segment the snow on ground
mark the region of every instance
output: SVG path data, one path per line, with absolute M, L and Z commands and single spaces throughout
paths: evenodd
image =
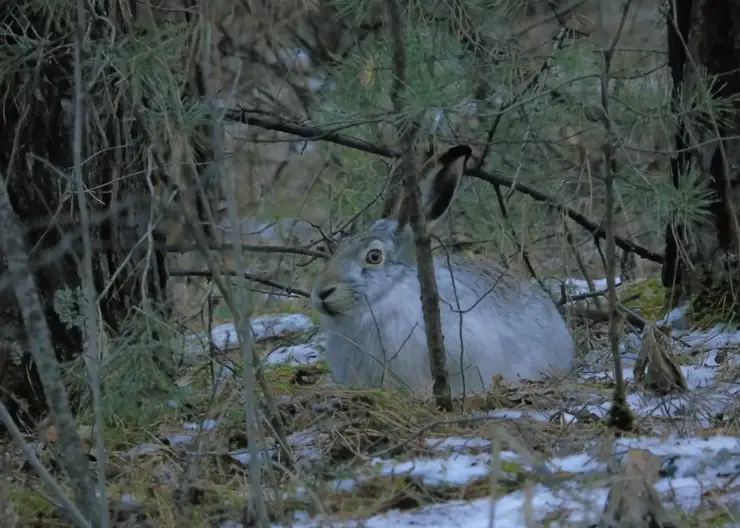
M 296 521 L 290 525 L 294 528 L 316 528 L 328 526 L 354 528 L 417 528 L 421 526 L 440 528 L 487 528 L 491 526 L 498 528 L 524 528 L 553 514 L 560 514 L 559 518 L 570 526 L 587 526 L 598 521 L 606 503 L 608 492 L 606 488 L 590 489 L 586 488 L 553 490 L 539 484 L 529 491 L 518 491 L 494 500 L 486 498 L 469 501 L 455 501 L 422 507 L 417 510 L 404 512 L 394 511 L 362 520 L 361 524 L 355 521 L 327 523 L 324 519 L 305 520 L 305 516 L 297 515 Z M 720 488 L 722 483 L 700 478 L 664 479 L 656 483 L 656 488 L 661 495 L 665 506 L 673 506 L 688 512 L 696 510 L 701 503 L 703 494 L 714 488 Z M 551 522 L 548 526 L 564 526 L 559 523 Z M 282 525 L 272 525 L 276 528 Z
M 374 527 L 378 528 L 431 526 L 445 528 L 464 526 L 468 528 L 489 528 L 492 517 L 495 527 L 525 528 L 528 524 L 524 516 L 528 511 L 531 520 L 540 521 L 554 514 L 567 523 L 595 523 L 604 509 L 608 493 L 608 487 L 591 488 L 588 484 L 579 487 L 577 475 L 606 475 L 606 465 L 585 454 L 551 459 L 547 466 L 552 471 L 573 473 L 574 477 L 570 483 L 561 483 L 556 490 L 539 483 L 530 490 L 520 490 L 494 500 L 487 498 L 470 501 L 454 501 L 403 512 L 393 511 L 363 520 L 361 525 L 354 521 L 329 523 L 323 518 L 306 519 L 305 513 L 297 512 L 293 528 L 316 528 L 325 526 L 348 527 Z M 708 439 L 659 439 L 650 437 L 618 440 L 614 443 L 618 459 L 630 448 L 646 449 L 663 458 L 663 473 L 671 476 L 657 481 L 655 487 L 667 508 L 681 510 L 689 513 L 698 509 L 709 492 L 716 491 L 720 500 L 730 505 L 740 502 L 740 493 L 722 494 L 725 488 L 740 470 L 740 438 L 718 436 Z M 454 485 L 458 487 L 489 474 L 492 460 L 488 454 L 471 455 L 453 454 L 445 458 L 402 462 L 374 461 L 382 467 L 381 476 L 406 474 L 417 478 L 426 486 Z M 350 480 L 333 482 L 332 489 L 350 492 L 354 487 Z M 464 445 L 466 439 L 452 438 L 442 440 L 448 447 Z M 519 459 L 513 452 L 501 452 L 501 459 L 515 462 Z M 479 448 L 486 443 L 483 439 L 473 441 Z
M 557 489 L 538 484 L 528 491 L 520 490 L 494 500 L 456 501 L 427 506 L 411 511 L 392 511 L 360 521 L 333 522 L 320 518 L 309 519 L 305 512 L 296 512 L 293 528 L 309 528 L 323 526 L 380 528 L 432 526 L 443 528 L 463 526 L 467 528 L 489 527 L 492 519 L 497 528 L 527 526 L 526 511 L 535 522 L 557 513 L 568 523 L 596 522 L 607 501 L 608 488 L 578 484 L 588 477 L 607 476 L 607 465 L 588 451 L 542 461 L 549 474 L 569 474 L 572 478 L 558 484 Z M 661 457 L 663 478 L 655 484 L 666 506 L 690 512 L 699 508 L 708 491 L 716 490 L 721 500 L 733 505 L 740 505 L 740 495 L 729 491 L 729 485 L 740 471 L 740 438 L 726 436 L 687 438 L 657 437 L 620 438 L 614 442 L 614 453 L 619 461 L 630 448 L 646 449 Z M 678 419 L 691 415 L 699 417 L 700 427 L 710 427 L 712 417 L 723 412 L 737 399 L 740 384 L 718 381 L 717 353 L 723 348 L 740 345 L 740 333 L 719 328 L 703 331 L 687 331 L 681 309 L 668 313 L 662 323 L 670 327 L 679 344 L 674 353 L 693 355 L 696 364 L 680 366 L 690 390 L 683 396 L 656 397 L 635 389 L 628 396 L 628 403 L 638 416 L 660 416 Z M 460 486 L 489 476 L 494 462 L 506 461 L 525 471 L 533 470 L 516 452 L 504 451 L 497 454 L 498 461 L 491 458 L 491 441 L 482 437 L 425 438 L 426 445 L 438 456 L 399 461 L 381 458 L 372 459 L 352 477 L 329 482 L 329 490 L 351 493 L 361 481 L 405 475 L 427 486 Z M 257 341 L 315 329 L 310 318 L 300 314 L 288 314 L 252 318 L 253 336 Z M 296 366 L 317 363 L 323 351 L 323 340 L 320 334 L 307 343 L 278 347 L 264 360 L 268 366 L 287 365 Z M 320 459 L 315 432 L 308 430 L 290 436 L 289 440 L 300 459 Z M 550 421 L 558 410 L 538 411 L 513 409 L 497 409 L 489 415 L 502 420 Z M 612 380 L 609 357 L 594 361 L 580 376 L 583 381 Z M 634 382 L 631 370 L 640 342 L 639 335 L 630 335 L 622 344 L 625 379 Z M 236 335 L 233 325 L 225 324 L 212 329 L 211 342 L 221 350 L 235 347 Z M 198 430 L 213 430 L 217 424 L 212 420 L 199 424 L 185 424 L 183 432 L 170 435 L 170 444 L 190 442 Z M 605 416 L 611 405 L 606 396 L 586 406 L 585 410 L 599 417 Z M 575 294 L 589 291 L 585 282 L 572 279 L 565 284 Z M 229 454 L 245 465 L 248 457 L 243 450 Z M 559 417 L 567 422 L 577 422 L 576 416 L 561 410 Z M 307 490 L 300 488 L 290 495 L 303 496 Z M 241 525 L 232 523 L 222 525 L 236 528 Z M 260 454 L 268 457 L 269 451 L 263 450 Z
M 563 288 L 571 296 L 583 295 L 591 292 L 588 282 L 582 279 L 569 278 L 564 281 L 556 279 L 545 279 L 543 282 L 545 285 L 555 297 L 559 297 Z M 606 279 L 598 279 L 593 281 L 594 292 L 604 292 L 607 288 L 607 283 Z M 617 278 L 616 285 L 622 284 L 622 278 Z
M 272 351 L 264 360 L 265 364 L 273 366 L 284 365 L 294 366 L 309 365 L 314 364 L 319 361 L 323 344 L 323 340 L 318 339 L 304 344 L 280 347 Z
M 567 522 L 595 522 L 604 508 L 609 488 L 588 489 L 589 485 L 578 486 L 578 481 L 588 477 L 607 477 L 607 463 L 598 461 L 591 455 L 583 453 L 549 460 L 545 465 L 551 473 L 572 474 L 571 482 L 559 484 L 558 489 L 550 489 L 540 483 L 532 489 L 529 497 L 521 490 L 495 500 L 483 499 L 466 502 L 452 502 L 408 512 L 392 512 L 368 519 L 363 526 L 432 526 L 447 527 L 460 526 L 460 514 L 465 514 L 464 525 L 469 528 L 488 527 L 493 505 L 495 526 L 526 527 L 526 523 L 522 516 L 526 500 L 532 500 L 533 520 L 541 520 L 547 515 L 564 513 Z M 614 454 L 619 462 L 629 449 L 644 449 L 663 458 L 662 474 L 669 476 L 654 484 L 666 506 L 690 512 L 699 508 L 705 494 L 716 491 L 724 501 L 740 502 L 740 494 L 728 494 L 722 498 L 722 492 L 740 471 L 740 437 L 717 436 L 706 439 L 662 439 L 651 437 L 620 439 L 615 441 Z M 406 475 L 427 486 L 463 486 L 475 480 L 489 476 L 494 461 L 489 453 L 473 455 L 454 453 L 443 457 L 396 462 L 391 460 L 373 460 L 370 465 L 381 470 L 372 477 L 365 475 L 355 480 L 346 479 L 329 482 L 329 487 L 335 491 L 352 492 L 358 482 L 372 478 Z M 452 450 L 473 446 L 478 448 L 487 447 L 490 442 L 480 438 L 451 438 L 429 440 Z M 501 460 L 515 463 L 524 470 L 532 470 L 514 452 L 504 451 L 497 456 Z M 300 513 L 293 528 L 309 528 L 327 525 L 325 519 L 300 520 Z M 338 527 L 357 526 L 352 523 L 333 523 Z
M 310 317 L 303 314 L 283 314 L 277 315 L 263 316 L 252 318 L 250 322 L 252 327 L 253 337 L 256 342 L 271 338 L 280 337 L 290 333 L 302 332 L 312 329 L 314 325 Z M 224 350 L 238 346 L 237 333 L 235 326 L 231 323 L 225 323 L 214 328 L 211 332 L 211 341 L 219 350 Z

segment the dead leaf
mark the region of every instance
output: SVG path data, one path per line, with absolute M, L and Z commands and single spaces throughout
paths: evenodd
M 611 487 L 605 508 L 599 523 L 599 528 L 677 528 L 678 524 L 670 518 L 663 507 L 658 494 L 654 487 L 654 483 L 658 480 L 661 463 L 661 458 L 647 450 L 633 449 L 627 453 L 627 461 L 622 475 L 617 477 Z
M 673 393 L 684 393 L 687 389 L 686 381 L 678 365 L 673 358 L 671 338 L 668 334 L 669 330 L 654 324 L 645 327 L 639 352 L 633 370 L 634 380 L 638 383 L 657 394 L 662 395 Z

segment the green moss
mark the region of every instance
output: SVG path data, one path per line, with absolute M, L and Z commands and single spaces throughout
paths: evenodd
M 17 509 L 17 513 L 21 519 L 40 519 L 55 516 L 55 511 L 54 506 L 46 499 L 33 490 L 25 489 L 11 489 L 11 501 Z
M 607 422 L 608 426 L 621 432 L 632 431 L 634 428 L 634 417 L 631 410 L 622 397 L 615 397 L 612 402 L 612 406 L 607 417 Z
M 273 388 L 282 392 L 287 391 L 292 387 L 297 374 L 299 371 L 305 374 L 318 376 L 330 372 L 328 365 L 325 361 L 320 361 L 313 365 L 297 366 L 285 365 L 271 366 L 265 369 L 265 375 L 269 383 Z
M 221 305 L 216 308 L 214 312 L 214 316 L 217 320 L 222 321 L 226 321 L 233 320 L 233 316 L 229 308 L 225 305 Z
M 707 328 L 719 324 L 737 327 L 740 322 L 736 316 L 740 307 L 740 296 L 738 290 L 740 282 L 726 277 L 715 277 L 704 279 L 701 283 L 697 294 L 692 297 L 688 313 L 689 320 L 695 325 L 701 328 Z
M 665 289 L 662 285 L 661 277 L 651 277 L 649 278 L 630 282 L 619 288 L 619 295 L 620 299 L 627 299 L 639 294 L 639 298 L 626 302 L 625 306 L 635 311 L 649 322 L 654 322 L 660 319 L 664 314 L 664 307 Z
M 724 508 L 718 508 L 714 510 L 705 510 L 688 515 L 683 512 L 676 512 L 672 513 L 671 517 L 683 521 L 687 527 L 696 528 L 716 528 L 734 526 L 736 522 L 736 517 L 730 513 Z
M 727 280 L 717 279 L 716 277 L 711 280 L 704 280 L 699 286 L 692 288 L 699 293 L 692 296 L 687 316 L 691 324 L 698 327 L 710 327 L 719 323 L 736 326 L 740 323 L 734 315 L 740 308 L 740 296 L 734 293 L 740 286 L 740 281 L 733 285 Z M 619 289 L 619 299 L 627 299 L 639 294 L 638 298 L 624 303 L 625 306 L 635 311 L 649 322 L 656 322 L 666 314 L 666 297 L 667 291 L 662 285 L 660 277 L 652 277 L 628 283 Z

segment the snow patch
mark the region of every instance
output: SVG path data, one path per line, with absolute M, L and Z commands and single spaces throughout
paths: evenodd
M 279 315 L 263 316 L 252 318 L 251 322 L 253 337 L 257 342 L 272 338 L 283 337 L 289 334 L 308 331 L 315 328 L 311 318 L 303 314 L 281 314 Z M 237 331 L 233 323 L 226 323 L 213 328 L 211 335 L 211 341 L 219 350 L 225 350 L 237 347 L 238 343 Z

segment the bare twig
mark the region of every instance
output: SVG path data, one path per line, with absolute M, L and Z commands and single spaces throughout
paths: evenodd
M 605 211 L 607 279 L 609 322 L 609 336 L 611 353 L 613 358 L 615 383 L 613 399 L 613 404 L 610 410 L 610 425 L 621 430 L 630 430 L 633 426 L 633 417 L 626 400 L 625 385 L 621 359 L 619 351 L 619 335 L 618 328 L 620 315 L 617 309 L 618 304 L 616 286 L 616 249 L 614 231 L 614 180 L 615 176 L 612 164 L 614 157 L 614 136 L 609 109 L 609 89 L 608 82 L 613 54 L 622 32 L 630 6 L 632 0 L 625 0 L 623 4 L 621 19 L 617 30 L 608 49 L 602 51 L 604 66 L 601 78 L 601 87 L 602 123 L 607 135 L 603 145 L 605 180 Z
M 583 276 L 586 281 L 591 292 L 596 292 L 595 285 L 588 272 L 582 256 L 574 242 L 572 234 L 566 225 L 564 226 L 566 233 L 566 239 L 572 250 L 578 266 Z M 602 309 L 600 297 L 595 298 L 596 307 L 600 310 Z
M 75 97 L 73 141 L 74 177 L 76 196 L 82 230 L 83 253 L 82 264 L 80 271 L 83 290 L 86 301 L 82 311 L 84 315 L 84 359 L 89 372 L 94 414 L 98 489 L 99 499 L 98 503 L 100 526 L 106 528 L 110 525 L 106 479 L 106 471 L 107 455 L 104 443 L 104 425 L 101 389 L 101 355 L 98 323 L 97 296 L 95 288 L 92 262 L 93 256 L 90 235 L 91 226 L 85 193 L 85 186 L 82 172 L 83 154 L 82 150 L 84 109 L 83 104 L 85 93 L 82 75 L 82 54 L 85 36 L 85 0 L 77 0 L 77 13 L 76 42 L 74 54 L 74 77 Z
M 571 309 L 571 313 L 576 316 L 587 318 L 595 322 L 607 322 L 610 320 L 610 316 L 609 312 L 596 309 L 589 309 L 585 307 L 576 306 Z M 642 330 L 648 324 L 643 318 L 631 313 L 625 313 L 624 316 L 627 321 L 638 330 Z
M 249 462 L 249 503 L 254 510 L 257 526 L 263 527 L 270 526 L 262 483 L 262 463 L 259 453 L 259 418 L 257 398 L 255 391 L 256 368 L 259 362 L 254 352 L 252 332 L 245 277 L 246 265 L 240 246 L 241 239 L 236 198 L 236 185 L 233 174 L 224 174 L 224 149 L 223 134 L 218 112 L 214 109 L 212 113 L 212 145 L 214 161 L 211 169 L 224 186 L 230 223 L 232 248 L 236 269 L 237 283 L 235 299 L 230 305 L 243 359 L 244 406 L 246 434 L 248 442 Z M 207 22 L 203 34 L 203 63 L 206 89 L 206 99 L 212 101 L 217 93 L 209 70 L 213 64 L 212 51 L 212 26 Z M 205 249 L 200 239 L 201 247 Z M 217 278 L 214 272 L 213 279 Z
M 548 56 L 539 69 L 518 93 L 513 96 L 511 100 L 502 102 L 498 112 L 489 129 L 483 153 L 482 153 L 476 166 L 477 170 L 483 167 L 497 129 L 505 113 L 517 104 L 520 99 L 531 91 L 536 90 L 541 85 L 542 79 L 547 72 L 552 66 L 554 56 L 561 47 L 563 43 L 566 33 L 566 27 L 562 23 L 555 41 L 552 53 Z
M 318 251 L 299 247 L 277 246 L 273 245 L 255 245 L 239 244 L 242 251 L 257 253 L 273 253 L 292 254 L 306 256 L 323 259 L 327 259 L 331 256 L 322 251 Z M 172 253 L 186 253 L 200 250 L 196 244 L 181 244 L 175 245 L 167 246 L 166 251 Z M 234 246 L 229 243 L 225 244 L 213 244 L 209 246 L 209 250 L 220 251 L 228 251 L 232 250 Z
M 266 278 L 256 276 L 247 272 L 241 274 L 245 279 L 270 287 L 279 289 L 289 295 L 296 295 L 310 299 L 310 294 L 302 289 L 284 285 Z M 181 276 L 208 277 L 213 277 L 213 273 L 209 270 L 187 270 L 175 269 L 168 272 L 172 277 Z M 229 276 L 237 276 L 238 272 L 230 270 L 221 270 L 221 274 Z
M 91 520 L 92 526 L 100 526 L 98 500 L 91 479 L 87 458 L 83 451 L 57 359 L 34 278 L 29 269 L 28 258 L 22 233 L 10 201 L 5 178 L 0 175 L 0 248 L 4 254 L 9 271 L 15 278 L 13 285 L 15 295 L 19 304 L 30 349 L 43 385 L 46 403 L 53 413 L 59 434 L 59 442 L 62 454 L 62 462 L 73 483 L 78 503 L 85 517 Z
M 494 189 L 501 214 L 505 222 L 511 233 L 512 239 L 517 249 L 517 253 L 521 256 L 526 267 L 531 276 L 542 288 L 545 292 L 549 294 L 549 290 L 544 285 L 542 281 L 538 276 L 530 259 L 529 254 L 520 241 L 516 229 L 509 216 L 505 200 L 498 185 L 494 185 Z
M 223 296 L 230 311 L 236 314 L 236 301 L 222 276 L 222 267 L 219 261 L 209 255 L 210 242 L 206 237 L 201 225 L 191 208 L 183 207 L 183 220 L 187 229 L 194 235 L 195 242 L 204 258 L 214 282 Z M 265 377 L 262 368 L 256 368 L 255 376 L 263 392 L 268 412 L 268 418 L 280 446 L 282 455 L 286 461 L 285 465 L 292 466 L 292 456 L 286 440 L 282 419 L 270 386 Z M 153 157 L 158 168 L 162 173 L 167 174 L 167 166 L 156 151 L 153 151 Z M 185 194 L 185 200 L 194 204 L 193 189 L 186 187 L 182 189 L 173 189 Z M 142 125 L 142 131 L 150 142 L 154 142 L 147 128 Z M 134 112 L 135 118 L 143 125 L 144 121 L 140 112 Z M 172 178 L 168 176 L 167 180 L 171 182 Z

